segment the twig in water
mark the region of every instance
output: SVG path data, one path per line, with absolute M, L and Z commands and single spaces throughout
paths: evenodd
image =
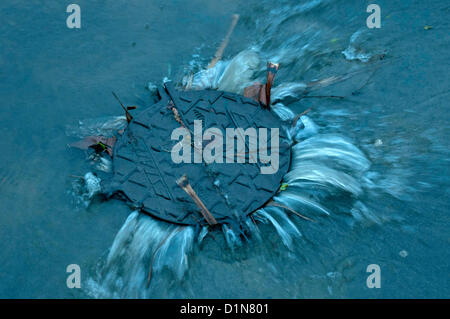
M 227 46 L 232 33 L 239 19 L 239 15 L 234 13 L 232 21 L 228 30 L 227 34 L 221 43 L 220 47 L 217 50 L 214 57 L 208 66 L 208 68 L 210 68 L 214 67 L 217 62 L 221 59 L 224 51 L 226 47 Z
M 352 92 L 352 95 L 358 95 L 363 88 L 369 83 L 374 76 L 376 72 L 377 72 L 379 68 L 375 68 L 374 70 L 364 83 L 363 82 L 362 86 Z
M 277 203 L 272 200 L 266 205 L 269 206 L 273 206 L 282 208 L 287 210 L 304 219 L 312 222 L 316 222 L 316 221 L 299 213 L 292 209 L 284 205 Z
M 84 179 L 84 177 L 83 176 L 75 175 L 71 175 L 73 174 L 69 175 L 69 177 L 74 178 Z
M 292 122 L 292 127 L 295 127 L 297 123 L 301 116 L 305 115 L 311 111 L 311 108 L 309 108 L 307 109 L 301 113 L 295 116 Z
M 117 95 L 113 92 L 112 93 L 113 95 L 120 104 L 124 111 L 125 111 L 127 122 L 130 123 L 133 118 L 129 112 L 128 111 L 128 110 L 123 104 Z

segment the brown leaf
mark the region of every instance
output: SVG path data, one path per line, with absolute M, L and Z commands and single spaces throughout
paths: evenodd
M 244 88 L 244 93 L 242 94 L 246 97 L 259 101 L 259 99 L 261 88 L 264 86 L 259 82 L 255 82 L 254 84 L 248 87 Z
M 252 85 L 248 87 L 244 88 L 244 96 L 250 98 L 254 99 L 262 104 L 268 109 L 270 109 L 271 97 L 271 88 L 273 84 L 276 73 L 278 71 L 279 65 L 275 63 L 268 62 L 267 67 L 267 84 L 261 84 L 260 82 L 256 82 Z
M 116 137 L 93 136 L 92 136 L 88 136 L 83 139 L 79 141 L 73 143 L 68 146 L 80 149 L 85 150 L 100 144 L 101 143 L 106 146 L 105 152 L 106 151 L 112 158 L 113 152 L 113 148 L 116 142 Z

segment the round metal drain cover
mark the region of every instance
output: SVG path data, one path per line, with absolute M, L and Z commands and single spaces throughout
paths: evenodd
M 263 206 L 279 188 L 282 178 L 288 170 L 290 162 L 290 146 L 280 120 L 269 111 L 262 108 L 257 102 L 239 95 L 215 90 L 189 91 L 177 91 L 170 83 L 166 83 L 165 88 L 158 89 L 161 100 L 137 114 L 119 138 L 114 148 L 113 165 L 113 176 L 106 188 L 109 194 L 120 193 L 130 202 L 144 212 L 166 221 L 179 224 L 207 224 L 195 202 L 176 182 L 181 176 L 186 175 L 190 184 L 202 202 L 220 224 L 231 218 L 239 220 Z M 176 108 L 179 118 L 188 130 L 194 133 L 194 120 L 201 120 L 203 132 L 210 128 L 216 128 L 223 132 L 223 164 L 218 161 L 207 164 L 203 161 L 199 163 L 173 163 L 171 149 L 180 141 L 171 139 L 172 132 L 181 126 L 174 115 L 172 107 Z M 257 159 L 250 163 L 250 156 L 260 156 L 249 151 L 248 138 L 243 138 L 246 150 L 244 163 L 226 163 L 226 128 L 255 128 L 258 133 L 260 128 L 267 128 L 268 153 L 270 157 L 271 130 L 278 127 L 279 135 L 279 170 L 272 174 L 261 174 L 261 168 L 270 165 Z M 203 141 L 203 150 L 206 145 L 209 141 Z M 194 146 L 190 152 L 194 158 Z M 259 144 L 258 151 L 264 147 Z

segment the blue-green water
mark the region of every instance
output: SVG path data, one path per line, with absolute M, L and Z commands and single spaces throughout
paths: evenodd
M 373 218 L 350 217 L 342 212 L 349 207 L 346 198 L 334 197 L 322 203 L 336 213 L 316 224 L 295 220 L 305 237 L 294 252 L 289 252 L 273 234 L 274 230 L 268 226 L 261 229 L 267 244 L 245 247 L 234 257 L 221 241 L 207 240 L 190 258 L 188 271 L 181 282 L 163 273 L 149 297 L 274 298 L 449 298 L 449 139 L 448 98 L 450 94 L 448 75 L 450 40 L 449 32 L 450 6 L 446 1 L 380 1 L 382 24 L 380 29 L 367 29 L 366 1 L 142 1 L 78 1 L 82 12 L 82 26 L 80 30 L 66 28 L 66 3 L 59 1 L 9 1 L 0 3 L 0 119 L 1 145 L 0 160 L 0 298 L 82 298 L 96 296 L 87 287 L 131 210 L 120 201 L 94 202 L 87 208 L 73 200 L 73 175 L 83 175 L 92 168 L 82 152 L 66 148 L 75 138 L 66 132 L 81 120 L 122 114 L 110 92 L 114 90 L 129 105 L 141 105 L 149 99 L 147 82 L 160 83 L 165 76 L 177 81 L 193 65 L 206 66 L 226 32 L 233 12 L 241 15 L 223 59 L 228 60 L 243 50 L 255 47 L 262 57 L 281 63 L 276 83 L 305 83 L 351 73 L 346 79 L 324 87 L 310 95 L 338 95 L 345 99 L 306 98 L 288 105 L 297 114 L 311 107 L 308 115 L 320 128 L 320 133 L 337 133 L 347 137 L 362 150 L 371 163 L 367 186 L 356 207 Z M 66 288 L 67 264 L 81 265 L 83 285 L 81 290 Z M 383 284 L 380 289 L 368 289 L 366 267 L 370 264 L 380 264 Z

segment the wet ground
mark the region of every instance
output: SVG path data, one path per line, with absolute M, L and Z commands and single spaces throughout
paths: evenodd
M 72 290 L 66 287 L 66 265 L 80 264 L 84 283 L 96 270 L 97 262 L 104 257 L 131 210 L 120 201 L 94 202 L 87 208 L 73 199 L 73 175 L 82 175 L 92 169 L 83 152 L 68 149 L 67 144 L 76 140 L 66 131 L 81 120 L 121 114 L 121 109 L 110 93 L 113 89 L 128 105 L 144 105 L 148 99 L 147 82 L 160 83 L 164 77 L 179 81 L 187 69 L 206 66 L 226 32 L 233 12 L 242 15 L 224 55 L 227 60 L 251 46 L 267 59 L 281 62 L 276 83 L 303 83 L 351 73 L 343 80 L 313 92 L 314 96 L 335 95 L 345 98 L 305 98 L 289 105 L 297 114 L 311 107 L 309 114 L 323 133 L 337 133 L 347 136 L 363 151 L 371 162 L 371 186 L 360 200 L 360 210 L 371 218 L 347 217 L 337 214 L 314 225 L 297 221 L 305 236 L 294 252 L 289 252 L 274 236 L 271 227 L 261 228 L 268 243 L 262 247 L 244 249 L 236 256 L 212 239 L 207 240 L 190 260 L 190 269 L 181 283 L 168 276 L 161 279 L 151 297 L 355 298 L 429 298 L 449 296 L 449 160 L 448 73 L 450 41 L 449 33 L 450 5 L 445 1 L 377 1 L 381 8 L 382 28 L 369 30 L 366 26 L 366 7 L 371 2 L 359 1 L 176 1 L 126 2 L 78 1 L 82 11 L 82 27 L 78 30 L 66 28 L 66 4 L 56 1 L 9 1 L 0 3 L 0 99 L 1 103 L 0 234 L 0 298 L 82 298 L 96 296 L 86 289 Z M 379 263 L 382 271 L 382 288 L 368 290 L 366 266 Z M 336 196 L 325 205 L 338 211 L 347 205 Z

